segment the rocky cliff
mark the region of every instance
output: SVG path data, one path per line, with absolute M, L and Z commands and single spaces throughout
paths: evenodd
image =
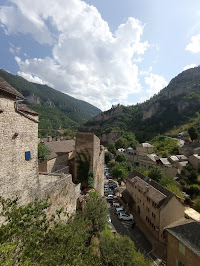
M 112 108 L 108 111 L 102 113 L 87 122 L 85 126 L 92 130 L 104 130 L 111 127 L 119 127 L 125 130 L 130 130 L 135 132 L 138 137 L 142 140 L 148 139 L 148 136 L 162 133 L 176 126 L 186 122 L 200 110 L 200 67 L 196 67 L 191 69 L 184 71 L 171 80 L 168 86 L 162 90 L 156 95 L 145 102 L 134 106 L 124 107 L 126 106 L 119 106 L 116 108 Z

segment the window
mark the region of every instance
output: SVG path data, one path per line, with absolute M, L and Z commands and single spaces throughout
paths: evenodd
M 156 216 L 152 211 L 152 217 L 155 218 Z
M 149 212 L 151 210 L 147 207 L 146 206 L 146 211 Z
M 150 202 L 150 198 L 148 197 L 147 196 L 147 201 Z
M 180 241 L 179 243 L 179 252 L 184 255 L 185 255 L 185 247 Z
M 154 202 L 152 202 L 152 206 L 155 207 L 158 205 Z
M 184 264 L 176 258 L 176 264 L 174 265 L 179 266 L 185 266 L 185 264 Z
M 25 160 L 27 161 L 31 160 L 31 152 L 30 151 L 26 151 L 25 154 Z

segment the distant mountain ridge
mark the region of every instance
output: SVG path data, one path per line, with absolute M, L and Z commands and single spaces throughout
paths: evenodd
M 88 103 L 74 98 L 66 94 L 49 87 L 49 86 L 30 82 L 19 76 L 13 75 L 1 69 L 0 70 L 0 76 L 3 78 L 12 86 L 25 96 L 26 100 L 25 103 L 31 108 L 35 111 L 39 113 L 40 122 L 39 125 L 39 129 L 43 136 L 50 134 L 55 134 L 55 130 L 77 126 L 76 127 L 85 122 L 92 117 L 100 113 L 102 111 L 94 106 Z
M 97 131 L 99 130 L 104 131 L 109 128 L 115 128 L 117 127 L 121 129 L 135 132 L 137 139 L 143 141 L 147 140 L 156 135 L 165 133 L 167 131 L 175 127 L 185 123 L 195 116 L 195 113 L 200 111 L 200 66 L 184 71 L 171 80 L 168 86 L 163 89 L 159 93 L 143 103 L 128 107 L 122 106 L 117 106 L 92 118 L 85 124 L 83 129 L 93 131 Z

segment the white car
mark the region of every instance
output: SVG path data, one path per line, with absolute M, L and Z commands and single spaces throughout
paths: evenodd
M 118 215 L 118 218 L 122 220 L 129 221 L 133 221 L 133 216 L 134 215 L 123 212 L 120 212 Z
M 118 208 L 117 207 L 115 211 L 117 215 L 121 212 L 125 212 L 125 210 L 123 206 L 122 206 Z
M 118 208 L 121 207 L 120 203 L 116 202 L 114 202 L 113 205 L 114 208 Z

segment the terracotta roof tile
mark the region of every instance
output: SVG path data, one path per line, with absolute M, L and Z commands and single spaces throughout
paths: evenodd
M 22 99 L 25 99 L 25 97 L 19 92 L 8 83 L 1 77 L 0 78 L 0 90 L 4 91 L 8 93 L 18 97 Z

